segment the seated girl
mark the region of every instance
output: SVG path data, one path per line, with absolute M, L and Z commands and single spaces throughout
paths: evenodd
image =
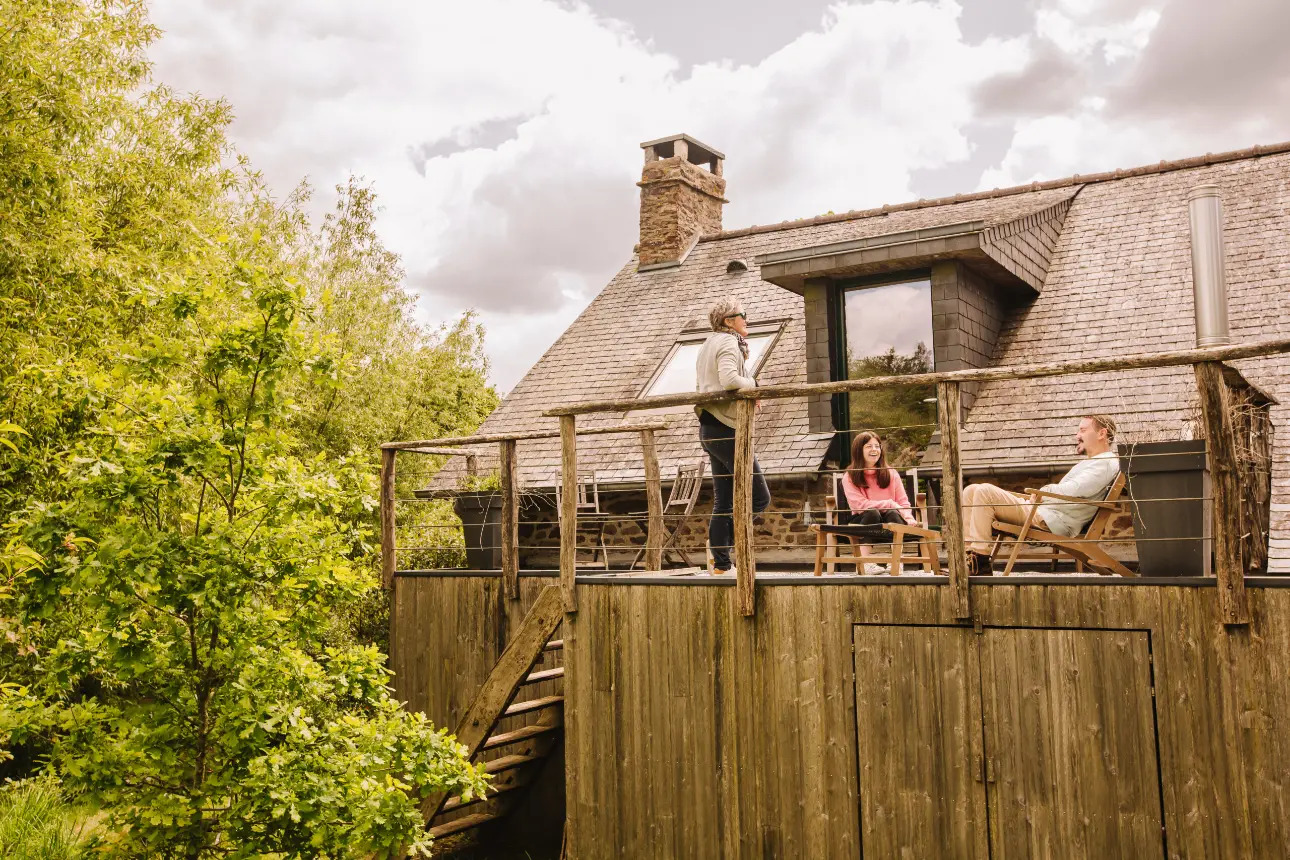
M 842 485 L 851 513 L 847 524 L 875 525 L 883 522 L 916 524 L 904 485 L 898 472 L 887 465 L 881 438 L 871 430 L 857 433 L 851 447 L 851 461 L 842 480 Z

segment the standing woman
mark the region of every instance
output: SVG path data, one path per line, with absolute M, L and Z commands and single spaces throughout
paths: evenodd
M 854 437 L 851 448 L 851 461 L 842 480 L 842 485 L 851 513 L 849 524 L 875 525 L 884 522 L 915 525 L 906 490 L 898 472 L 888 466 L 881 438 L 874 431 L 861 431 Z
M 714 494 L 713 511 L 709 526 L 709 540 L 715 571 L 721 575 L 732 570 L 731 551 L 733 540 L 733 482 L 736 420 L 733 400 L 695 406 L 699 419 L 700 444 L 710 457 Z M 747 371 L 746 362 L 748 355 L 746 314 L 738 300 L 726 299 L 715 304 L 710 311 L 709 320 L 713 332 L 701 347 L 696 366 L 698 392 L 707 393 L 755 387 L 757 383 Z M 761 513 L 770 504 L 770 492 L 758 463 L 753 459 L 752 504 L 754 513 Z

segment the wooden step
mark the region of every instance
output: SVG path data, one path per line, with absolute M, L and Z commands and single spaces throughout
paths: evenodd
M 501 795 L 527 787 L 532 780 L 526 778 L 522 779 L 517 778 L 512 782 L 495 788 L 491 786 L 486 795 L 482 796 L 476 796 L 469 800 L 463 801 L 458 797 L 453 797 L 444 803 L 441 812 L 445 812 L 489 801 Z
M 486 750 L 561 731 L 562 726 L 556 725 L 529 725 L 513 731 L 491 736 L 486 740 L 481 749 Z
M 490 774 L 495 774 L 514 769 L 533 762 L 541 761 L 544 756 L 518 755 L 510 755 L 489 761 L 484 764 L 484 771 Z
M 477 813 L 430 828 L 428 833 L 431 838 L 436 839 L 477 827 L 502 817 L 498 814 L 484 813 Z
M 532 700 L 513 703 L 503 711 L 502 716 L 511 716 L 545 709 L 562 705 L 564 697 L 560 695 L 555 695 Z
M 562 638 L 557 640 L 552 640 L 546 643 L 543 650 L 548 651 L 563 650 L 563 642 Z
M 552 680 L 564 677 L 565 670 L 563 666 L 538 671 L 528 674 L 521 685 L 533 684 L 548 680 Z

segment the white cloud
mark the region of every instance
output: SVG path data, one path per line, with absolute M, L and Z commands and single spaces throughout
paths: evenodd
M 1050 40 L 1067 53 L 1087 58 L 1099 49 L 1107 64 L 1137 56 L 1147 44 L 1161 17 L 1160 10 L 1155 8 L 1140 9 L 1129 18 L 1106 20 L 1108 13 L 1115 14 L 1098 3 L 1085 3 L 1057 2 L 1056 8 L 1040 9 L 1036 16 L 1036 35 Z
M 990 123 L 1016 128 L 1012 146 L 981 180 L 986 187 L 1192 154 L 1197 142 L 1279 127 L 1248 118 L 1228 124 L 1223 136 L 1201 125 L 1179 134 L 1160 121 L 1137 123 L 1118 115 L 1112 80 L 1075 76 L 1055 99 L 1019 104 L 1032 68 L 1062 81 L 1073 63 L 1130 69 L 1152 46 L 1163 1 L 1049 0 L 1040 5 L 1032 35 L 965 43 L 959 27 L 960 6 L 950 0 L 836 3 L 811 32 L 779 34 L 782 47 L 755 64 L 710 63 L 687 67 L 637 38 L 629 24 L 600 18 L 581 3 L 564 0 L 431 0 L 279 0 L 153 0 L 154 21 L 167 33 L 154 49 L 158 78 L 181 88 L 227 97 L 237 114 L 232 138 L 281 194 L 306 175 L 324 192 L 353 172 L 372 182 L 384 207 L 378 226 L 388 245 L 402 255 L 423 318 L 432 323 L 471 307 L 480 309 L 497 383 L 508 389 L 629 257 L 636 235 L 640 141 L 683 130 L 728 153 L 726 225 L 743 226 L 909 199 L 915 173 L 971 162 L 982 109 L 974 96 L 984 81 L 1015 79 L 995 98 Z M 747 0 L 742 17 L 713 38 L 761 25 L 756 0 Z
M 968 156 L 969 142 L 959 129 L 971 118 L 970 87 L 983 77 L 1020 66 L 1025 56 L 1016 41 L 968 47 L 959 36 L 955 3 L 889 2 L 833 6 L 818 32 L 784 35 L 784 47 L 756 65 L 709 64 L 695 67 L 682 79 L 676 60 L 643 46 L 624 24 L 599 19 L 585 7 L 532 0 L 479 0 L 470 4 L 291 0 L 269 6 L 248 2 L 157 0 L 153 18 L 167 33 L 154 52 L 159 78 L 185 89 L 226 96 L 235 108 L 234 140 L 281 193 L 307 174 L 324 191 L 354 172 L 372 181 L 383 205 L 380 228 L 389 245 L 401 254 L 428 321 L 474 306 L 481 310 L 497 382 L 508 388 L 629 256 L 636 234 L 639 141 L 683 129 L 729 153 L 727 225 L 774 221 L 907 198 L 911 171 Z M 484 127 L 512 132 L 514 137 L 477 146 Z

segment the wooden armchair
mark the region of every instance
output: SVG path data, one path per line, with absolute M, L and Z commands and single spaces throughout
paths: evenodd
M 1066 496 L 1048 491 L 1028 488 L 1024 491 L 1030 495 L 1029 508 L 1025 521 L 1020 525 L 996 521 L 991 525 L 997 536 L 990 555 L 993 560 L 1002 542 L 1010 535 L 1011 549 L 1003 574 L 1010 575 L 1018 559 L 1021 548 L 1027 542 L 1045 545 L 1075 560 L 1079 571 L 1086 566 L 1100 574 L 1109 575 L 1134 576 L 1135 573 L 1113 558 L 1097 544 L 1104 536 L 1112 517 L 1123 505 L 1121 499 L 1125 486 L 1125 476 L 1121 471 L 1112 483 L 1104 499 L 1100 502 Z M 1034 526 L 1033 521 L 1041 501 L 1046 499 L 1094 505 L 1099 509 L 1084 531 L 1079 535 L 1072 537 L 1061 536 Z
M 940 563 L 937 548 L 939 533 L 927 527 L 926 494 L 918 493 L 915 502 L 915 516 L 921 526 L 894 524 L 857 525 L 842 524 L 842 520 L 851 512 L 841 483 L 842 473 L 834 473 L 832 498 L 826 500 L 825 523 L 812 525 L 811 529 L 816 535 L 816 554 L 814 575 L 822 576 L 826 564 L 831 574 L 836 564 L 855 564 L 857 573 L 863 573 L 863 563 L 888 564 L 892 575 L 900 575 L 905 564 L 915 564 L 932 573 L 940 573 Z M 889 544 L 890 552 L 864 556 L 860 554 L 860 544 Z M 838 549 L 843 539 L 851 545 L 851 557 L 840 556 Z M 915 543 L 904 543 L 907 537 L 918 538 Z M 907 549 L 915 550 L 911 556 L 906 554 Z

